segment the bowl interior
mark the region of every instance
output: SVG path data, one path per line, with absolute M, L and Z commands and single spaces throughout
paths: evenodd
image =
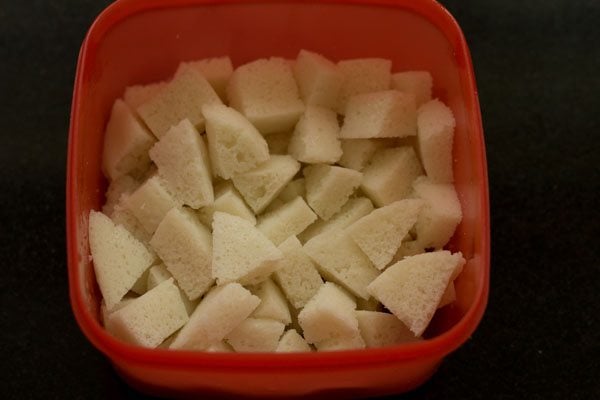
M 394 71 L 424 69 L 433 73 L 435 95 L 452 107 L 457 123 L 454 150 L 455 177 L 464 217 L 449 246 L 453 250 L 461 250 L 468 261 L 466 268 L 456 283 L 457 303 L 439 311 L 427 333 L 430 338 L 447 331 L 462 319 L 487 290 L 489 238 L 485 160 L 477 99 L 474 92 L 469 58 L 460 42 L 462 38 L 459 31 L 451 34 L 444 32 L 410 8 L 409 2 L 405 2 L 408 8 L 340 3 L 267 2 L 260 4 L 240 4 L 230 3 L 193 5 L 191 1 L 176 1 L 166 8 L 159 0 L 131 3 L 131 7 L 111 7 L 92 27 L 80 57 L 73 108 L 69 155 L 68 213 L 69 217 L 68 239 L 72 296 L 98 326 L 100 296 L 88 255 L 87 216 L 90 209 L 99 209 L 104 201 L 106 183 L 100 168 L 104 129 L 114 100 L 121 96 L 125 86 L 168 79 L 180 61 L 227 55 L 238 65 L 262 57 L 277 56 L 292 58 L 303 48 L 321 53 L 333 60 L 369 57 L 384 57 L 392 60 Z

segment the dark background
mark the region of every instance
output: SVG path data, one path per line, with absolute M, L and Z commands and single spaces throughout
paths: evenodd
M 600 152 L 600 1 L 491 1 L 442 1 L 463 28 L 471 50 L 476 73 L 486 139 L 490 182 L 492 233 L 492 269 L 490 301 L 484 319 L 470 341 L 446 359 L 432 379 L 405 399 L 459 398 L 600 399 L 600 306 L 596 297 L 600 290 L 599 228 Z M 141 398 L 117 377 L 107 360 L 86 340 L 75 323 L 69 306 L 65 246 L 65 168 L 71 93 L 79 47 L 92 20 L 110 2 L 86 0 L 56 1 L 0 1 L 0 252 L 1 257 L 0 306 L 0 398 Z

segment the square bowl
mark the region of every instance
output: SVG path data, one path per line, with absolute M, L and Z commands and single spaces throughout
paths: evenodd
M 95 21 L 84 40 L 78 60 L 70 125 L 67 180 L 67 241 L 70 299 L 75 317 L 84 334 L 113 364 L 118 373 L 135 388 L 150 394 L 181 397 L 216 394 L 256 396 L 334 395 L 369 396 L 408 391 L 423 383 L 432 375 L 443 358 L 466 341 L 478 325 L 486 306 L 489 287 L 489 257 L 490 247 L 488 186 L 482 125 L 470 54 L 461 30 L 450 14 L 434 0 L 219 1 L 201 0 L 120 0 L 108 7 Z M 87 231 L 89 210 L 101 208 L 107 183 L 101 172 L 101 158 L 104 130 L 112 104 L 128 85 L 148 83 L 170 77 L 180 61 L 227 55 L 238 65 L 262 57 L 276 56 L 294 58 L 302 48 L 321 53 L 333 60 L 368 57 L 383 57 L 392 60 L 395 70 L 430 70 L 434 79 L 434 94 L 452 108 L 457 122 L 453 151 L 455 183 L 464 217 L 448 247 L 454 251 L 461 251 L 468 262 L 455 284 L 457 300 L 453 305 L 439 309 L 425 334 L 427 340 L 385 348 L 323 353 L 267 354 L 222 354 L 140 348 L 123 342 L 106 333 L 100 322 L 100 294 L 90 261 Z

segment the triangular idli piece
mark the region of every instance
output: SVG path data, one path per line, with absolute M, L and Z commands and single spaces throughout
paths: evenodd
M 218 285 L 236 281 L 242 284 L 253 284 L 261 282 L 279 267 L 279 260 L 283 258 L 282 252 L 265 236 L 248 221 L 240 217 L 216 211 L 213 216 L 213 256 L 212 260 L 213 276 L 217 281 Z
M 252 209 L 257 214 L 263 211 L 273 199 L 275 199 L 296 174 L 300 168 L 300 164 L 290 156 L 286 155 L 272 155 L 270 159 L 257 167 L 247 172 L 233 177 L 232 182 L 244 198 L 246 202 Z
M 283 323 L 287 325 L 291 323 L 291 314 L 285 297 L 280 288 L 270 279 L 265 279 L 257 288 L 253 290 L 253 293 L 261 299 L 261 303 L 252 314 L 252 317 L 275 320 Z
M 348 229 L 350 236 L 373 263 L 374 266 L 381 270 L 385 268 L 393 258 L 401 244 L 402 240 L 417 221 L 423 202 L 419 199 L 407 199 L 405 200 L 397 201 L 381 208 L 376 209 L 352 224 Z
M 462 267 L 465 261 L 461 253 L 452 254 L 448 251 L 441 250 L 405 258 L 388 268 L 372 282 L 367 286 L 367 291 L 378 300 L 398 318 L 417 336 L 421 336 L 429 324 L 442 297 L 456 270 Z
M 153 264 L 155 257 L 148 249 L 121 225 L 117 225 L 103 213 L 92 210 L 89 216 L 89 240 L 96 278 L 106 305 L 107 310 L 111 311 L 114 307 L 133 286 L 146 270 Z
M 214 104 L 203 107 L 202 111 L 206 121 L 206 129 L 208 141 L 208 148 L 213 169 L 216 174 L 225 179 L 229 179 L 233 176 L 250 170 L 269 159 L 269 153 L 268 144 L 256 128 L 240 113 L 234 109 L 220 104 Z

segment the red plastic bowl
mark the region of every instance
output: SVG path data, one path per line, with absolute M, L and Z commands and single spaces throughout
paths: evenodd
M 269 1 L 146 0 L 120 0 L 106 9 L 92 25 L 82 45 L 78 63 L 72 108 L 68 154 L 67 207 L 68 266 L 72 309 L 81 329 L 91 342 L 109 358 L 123 378 L 139 390 L 154 394 L 180 397 L 221 393 L 266 397 L 333 393 L 337 395 L 368 396 L 408 391 L 425 382 L 433 373 L 443 358 L 467 340 L 481 319 L 487 302 L 489 282 L 489 205 L 484 143 L 477 94 L 469 52 L 460 28 L 450 14 L 434 0 Z M 394 70 L 423 69 L 431 71 L 434 79 L 434 94 L 452 107 L 457 123 L 454 151 L 455 178 L 464 216 L 449 247 L 463 252 L 468 263 L 456 283 L 457 302 L 439 310 L 426 334 L 428 340 L 389 348 L 323 353 L 295 354 L 220 354 L 139 348 L 119 341 L 105 331 L 99 321 L 100 295 L 90 262 L 87 235 L 89 210 L 102 207 L 106 185 L 100 169 L 104 128 L 113 102 L 128 85 L 165 79 L 171 75 L 180 61 L 228 54 L 236 65 L 258 58 L 276 55 L 294 59 L 301 48 L 319 52 L 334 60 L 361 57 L 384 57 L 393 60 Z

